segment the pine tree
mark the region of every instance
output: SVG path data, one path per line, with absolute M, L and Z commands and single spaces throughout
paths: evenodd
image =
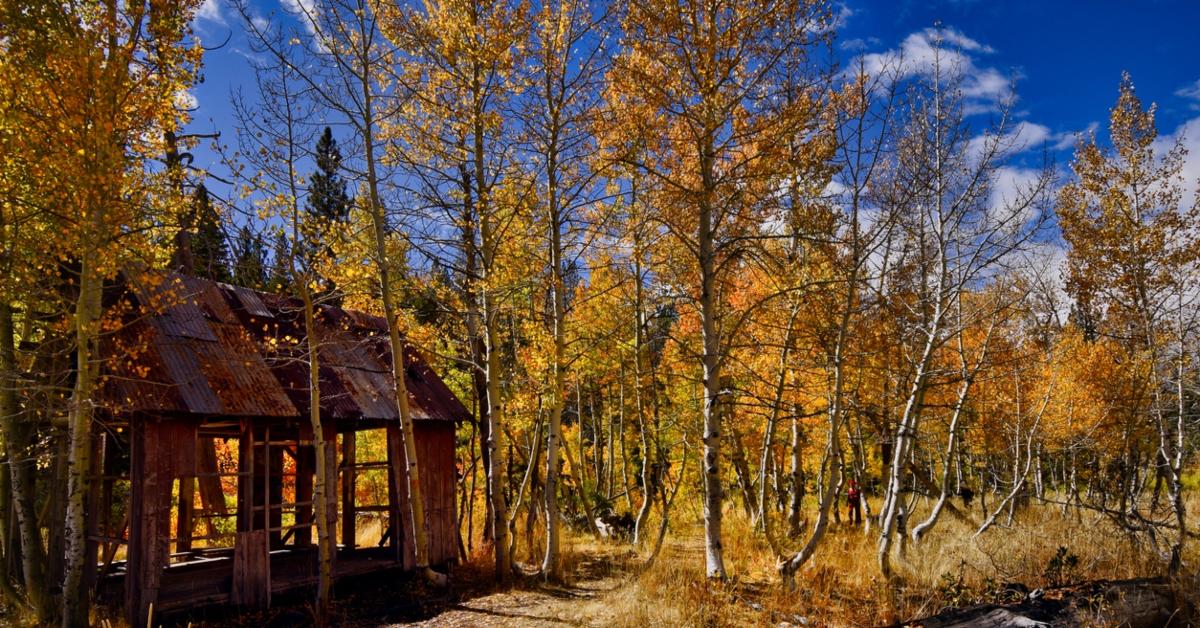
M 346 191 L 346 182 L 338 173 L 342 158 L 336 141 L 333 137 L 331 127 L 326 127 L 316 146 L 317 171 L 312 175 L 307 208 L 310 215 L 330 221 L 343 222 L 347 220 L 352 201 Z
M 261 234 L 252 232 L 248 226 L 243 225 L 239 230 L 235 246 L 235 253 L 236 257 L 233 270 L 233 282 L 237 285 L 258 290 L 270 289 L 268 285 L 267 270 L 267 256 L 266 245 Z
M 281 228 L 275 235 L 273 242 L 272 259 L 267 284 L 267 291 L 287 294 L 291 293 L 291 283 L 289 266 L 290 248 L 286 233 Z
M 199 184 L 193 196 L 194 211 L 196 218 L 196 230 L 191 243 L 193 265 L 192 272 L 195 276 L 223 282 L 230 281 L 231 275 L 228 265 L 229 251 L 220 217 L 213 206 L 208 192 L 204 184 Z
M 297 243 L 297 253 L 301 262 L 314 272 L 321 265 L 320 259 L 332 260 L 334 254 L 333 240 L 338 232 L 333 227 L 335 223 L 345 223 L 349 218 L 349 213 L 352 202 L 346 191 L 346 182 L 338 173 L 342 158 L 330 127 L 325 128 L 315 147 L 317 170 L 312 175 L 309 189 L 306 221 L 309 232 L 307 242 Z M 319 300 L 339 305 L 341 299 L 335 283 L 328 278 L 323 278 L 324 288 L 318 296 Z

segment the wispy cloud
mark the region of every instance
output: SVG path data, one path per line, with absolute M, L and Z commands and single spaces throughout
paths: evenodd
M 220 0 L 204 0 L 197 10 L 196 17 L 199 20 L 221 25 L 227 25 L 226 19 L 221 11 Z
M 1019 121 L 1011 126 L 1002 137 L 997 138 L 993 135 L 980 135 L 971 139 L 967 149 L 968 154 L 974 159 L 979 159 L 994 141 L 1002 157 L 1007 157 L 1030 151 L 1042 150 L 1059 151 L 1072 148 L 1080 136 L 1085 137 L 1097 128 L 1098 123 L 1093 122 L 1083 131 L 1067 131 L 1055 132 L 1046 125 L 1027 121 Z
M 910 34 L 903 40 L 898 48 L 879 53 L 869 53 L 862 56 L 862 66 L 869 75 L 878 76 L 887 73 L 899 79 L 915 76 L 931 76 L 936 68 L 945 76 L 957 78 L 966 101 L 966 111 L 970 114 L 994 111 L 1000 102 L 1013 97 L 1013 74 L 1006 74 L 992 66 L 980 63 L 978 58 L 994 53 L 993 48 L 972 38 L 952 27 L 924 29 Z
M 1194 110 L 1200 110 L 1200 78 L 1195 82 L 1180 88 L 1174 94 L 1178 96 L 1190 100 L 1190 108 Z
M 317 18 L 317 8 L 314 0 L 281 0 L 282 6 L 302 23 L 311 36 L 316 34 L 315 24 L 313 20 Z
M 1187 121 L 1177 127 L 1172 133 L 1159 135 L 1153 146 L 1156 154 L 1162 155 L 1173 148 L 1177 142 L 1182 144 L 1187 151 L 1182 170 L 1182 197 L 1181 201 L 1185 207 L 1190 207 L 1192 203 L 1200 201 L 1197 197 L 1198 188 L 1200 188 L 1200 116 Z

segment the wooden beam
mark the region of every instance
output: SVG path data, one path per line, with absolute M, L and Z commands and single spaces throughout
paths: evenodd
M 267 483 L 269 500 L 268 505 L 269 511 L 267 524 L 269 529 L 276 529 L 282 526 L 283 477 L 284 453 L 284 447 L 272 447 L 268 446 L 269 458 Z M 269 538 L 271 550 L 282 548 L 282 539 L 279 531 L 270 531 Z
M 191 477 L 181 477 L 179 481 L 179 493 L 176 536 L 177 540 L 175 551 L 179 553 L 191 552 L 192 543 L 192 529 L 194 518 L 195 478 Z
M 355 502 L 356 456 L 356 435 L 354 430 L 343 432 L 342 451 L 342 544 L 345 549 L 351 551 L 356 547 L 356 506 Z
M 257 609 L 267 608 L 270 602 L 270 569 L 268 532 L 265 528 L 265 513 L 260 510 L 256 512 L 255 505 L 266 498 L 265 472 L 260 475 L 260 466 L 265 471 L 265 445 L 254 442 L 258 431 L 251 422 L 245 420 L 239 443 L 239 471 L 251 470 L 249 476 L 239 475 L 238 532 L 235 538 L 232 583 L 230 598 L 232 603 Z
M 408 541 L 410 537 L 404 532 L 411 527 L 411 509 L 408 503 L 409 493 L 407 484 L 406 461 L 399 425 L 392 423 L 386 428 L 389 469 L 390 535 L 391 545 L 395 550 L 395 559 L 406 568 L 411 568 L 415 563 L 415 550 Z
M 295 521 L 299 525 L 311 525 L 313 509 L 312 505 L 315 467 L 315 451 L 311 444 L 312 430 L 311 425 L 301 425 L 299 432 L 299 439 L 296 445 L 296 464 L 295 497 L 297 504 Z M 299 548 L 307 548 L 312 546 L 312 534 L 310 530 L 304 529 L 295 534 L 293 544 Z M 303 444 L 305 440 L 309 441 L 308 445 Z
M 95 537 L 99 535 L 102 519 L 101 510 L 107 511 L 111 509 L 111 504 L 104 502 L 102 507 L 102 482 L 92 481 L 88 486 L 86 511 L 88 515 L 86 519 L 85 561 L 86 569 L 84 573 L 84 586 L 87 591 L 94 591 L 97 581 L 97 570 L 99 559 L 99 544 Z M 103 472 L 106 447 L 106 433 L 93 433 L 91 437 L 92 443 L 92 449 L 90 461 L 91 466 L 90 473 L 94 475 L 99 475 Z
M 169 550 L 170 500 L 174 471 L 171 452 L 179 444 L 171 442 L 170 430 L 162 428 L 162 423 L 153 419 L 139 419 L 131 424 L 131 474 L 130 528 L 126 579 L 126 619 L 133 626 L 146 625 L 150 620 L 150 609 L 157 599 L 162 572 L 167 563 Z

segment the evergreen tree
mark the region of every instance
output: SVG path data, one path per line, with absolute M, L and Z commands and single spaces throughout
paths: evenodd
M 268 285 L 267 270 L 267 257 L 266 244 L 260 234 L 252 232 L 248 226 L 243 225 L 239 230 L 235 246 L 236 258 L 233 271 L 233 283 L 238 285 L 257 290 L 264 290 L 273 289 Z
M 232 278 L 228 267 L 229 251 L 220 218 L 212 204 L 208 191 L 201 183 L 197 188 L 193 197 L 194 211 L 196 226 L 191 244 L 192 250 L 192 275 L 217 281 L 228 282 Z
M 347 220 L 352 201 L 346 191 L 346 182 L 338 173 L 342 158 L 336 141 L 333 137 L 331 127 L 326 127 L 315 148 L 317 171 L 312 175 L 308 199 L 308 211 L 312 216 L 321 218 L 331 222 L 336 221 L 343 222 Z
M 276 292 L 282 294 L 291 294 L 290 258 L 291 252 L 287 235 L 283 229 L 277 229 L 274 237 L 271 264 L 266 288 L 268 292 Z
M 346 181 L 340 176 L 339 172 L 342 156 L 329 126 L 325 128 L 315 147 L 317 169 L 311 177 L 307 206 L 308 241 L 296 244 L 298 260 L 316 273 L 320 256 L 332 259 L 334 252 L 332 239 L 336 237 L 336 230 L 330 228 L 336 223 L 345 223 L 348 219 L 352 201 L 346 192 Z M 341 298 L 335 282 L 323 277 L 324 289 L 320 290 L 318 297 L 322 301 L 340 305 Z

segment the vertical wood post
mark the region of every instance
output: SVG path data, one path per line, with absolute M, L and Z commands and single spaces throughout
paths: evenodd
M 337 426 L 330 420 L 328 424 L 322 424 L 326 446 L 325 451 L 325 482 L 326 520 L 335 545 L 335 550 L 333 554 L 335 573 L 337 560 L 336 541 L 338 513 L 338 502 L 337 479 L 338 475 L 336 442 L 337 438 Z M 320 454 L 314 451 L 314 456 Z
M 182 553 L 191 551 L 192 545 L 192 529 L 194 509 L 195 487 L 195 477 L 181 477 L 179 481 L 179 499 L 176 538 L 176 551 Z
M 343 432 L 342 457 L 342 539 L 344 550 L 353 551 L 356 545 L 356 505 L 355 501 L 356 457 L 356 433 L 352 430 Z
M 295 519 L 297 526 L 313 524 L 313 516 L 314 506 L 302 504 L 312 501 L 314 497 L 313 493 L 316 451 L 312 443 L 313 439 L 312 428 L 308 425 L 301 425 L 298 431 L 296 469 L 295 492 L 297 505 Z M 310 528 L 304 528 L 296 527 L 293 544 L 298 548 L 311 548 L 314 529 Z
M 157 600 L 162 571 L 167 562 L 169 549 L 170 501 L 173 473 L 170 451 L 171 443 L 164 442 L 165 431 L 159 421 L 140 419 L 133 422 L 131 437 L 131 479 L 130 526 L 126 582 L 126 611 L 128 623 L 135 626 L 146 625 L 150 608 Z
M 388 424 L 386 431 L 388 472 L 389 519 L 391 546 L 394 550 L 395 561 L 404 562 L 406 546 L 410 545 L 406 536 L 403 516 L 407 506 L 407 479 L 405 475 L 406 464 L 401 440 L 399 425 Z
M 101 496 L 102 484 L 99 477 L 103 475 L 106 438 L 105 433 L 92 433 L 91 440 L 90 476 L 92 476 L 88 486 L 86 509 L 85 569 L 83 576 L 83 586 L 89 597 L 94 593 L 97 580 L 97 570 L 99 554 L 98 539 L 101 520 Z
M 260 506 L 266 495 L 265 490 L 266 479 L 264 453 L 257 452 L 259 444 L 255 442 L 255 430 L 248 422 L 244 422 L 239 444 L 239 478 L 238 531 L 235 542 L 232 580 L 231 601 L 236 604 L 259 609 L 266 608 L 270 603 L 270 562 L 268 538 L 265 528 L 265 509 Z M 264 437 L 270 436 L 268 430 L 263 430 Z
M 282 513 L 283 489 L 284 447 L 271 447 L 268 442 L 268 491 L 269 513 L 268 522 L 270 545 L 272 549 L 282 549 Z

